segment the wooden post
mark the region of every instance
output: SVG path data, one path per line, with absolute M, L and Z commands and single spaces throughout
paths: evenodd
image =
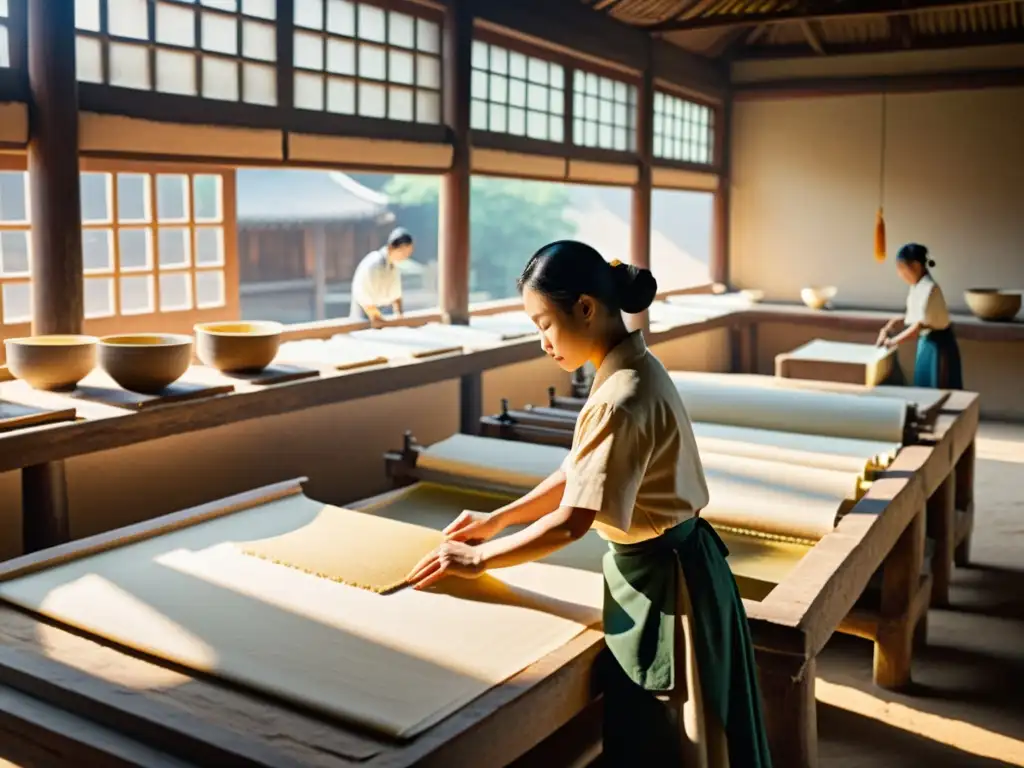
M 23 552 L 27 554 L 70 541 L 67 491 L 64 460 L 59 460 L 22 468 L 22 524 Z
M 307 237 L 312 237 L 311 247 L 307 239 L 307 248 L 312 247 L 314 287 L 314 318 L 319 321 L 326 319 L 327 289 L 327 269 L 326 224 L 315 224 L 312 233 L 307 232 Z
M 28 145 L 28 167 L 31 183 L 30 207 L 32 224 L 32 334 L 73 334 L 81 332 L 84 318 L 84 296 L 78 151 L 78 103 L 75 52 L 75 4 L 71 2 L 54 3 L 49 0 L 29 0 L 27 24 L 30 101 L 30 133 Z
M 928 500 L 927 509 L 927 527 L 935 541 L 935 549 L 931 562 L 931 571 L 933 579 L 931 601 L 932 607 L 943 607 L 949 604 L 949 590 L 956 546 L 956 475 L 954 471 L 942 483 Z
M 911 681 L 911 665 L 915 631 L 918 618 L 917 599 L 922 585 L 921 576 L 924 555 L 926 512 L 922 508 L 904 531 L 884 563 L 880 613 L 874 651 L 874 683 L 882 688 L 897 689 L 905 687 Z
M 637 267 L 651 269 L 652 187 L 654 83 L 654 72 L 652 46 L 648 45 L 647 62 L 638 91 L 637 120 L 638 183 L 632 188 L 631 221 L 631 242 L 630 263 Z M 641 329 L 646 333 L 649 329 L 649 312 L 627 317 L 627 325 L 633 329 Z
M 732 99 L 730 95 L 726 97 L 716 115 L 715 138 L 715 152 L 718 158 L 719 174 L 719 184 L 714 196 L 712 248 L 709 278 L 712 282 L 729 284 L 729 249 L 731 165 L 730 150 Z
M 816 665 L 815 659 L 804 661 L 802 657 L 781 655 L 757 649 L 756 656 L 767 736 L 774 766 L 789 768 L 815 768 L 818 763 L 815 687 Z
M 974 523 L 974 483 L 976 452 L 975 442 L 973 440 L 958 460 L 954 470 L 956 478 L 955 485 L 955 503 L 956 511 L 955 515 L 956 523 L 955 527 L 957 543 L 954 556 L 955 564 L 962 567 L 969 564 L 970 547 Z M 964 517 L 961 530 L 960 516 Z
M 439 275 L 440 308 L 443 322 L 455 324 L 468 324 L 469 302 L 470 217 L 470 136 L 471 64 L 473 33 L 473 16 L 471 0 L 452 0 L 447 7 L 444 26 L 444 120 L 451 130 L 454 150 L 451 169 L 443 176 L 440 190 Z

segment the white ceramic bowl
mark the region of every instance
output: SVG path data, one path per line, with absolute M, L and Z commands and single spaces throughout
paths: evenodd
M 813 309 L 822 309 L 837 295 L 837 289 L 835 286 L 811 286 L 801 290 L 801 298 L 806 305 Z
M 27 382 L 32 387 L 42 390 L 71 390 L 96 366 L 98 338 L 86 335 L 41 335 L 21 338 L 13 338 L 5 340 L 7 366 L 12 375 Z
M 194 328 L 196 337 L 196 355 L 206 365 L 225 372 L 257 371 L 266 368 L 278 354 L 283 327 L 281 323 L 270 321 L 230 321 L 197 324 Z

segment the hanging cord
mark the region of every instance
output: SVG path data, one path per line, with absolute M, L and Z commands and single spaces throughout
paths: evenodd
M 884 91 L 882 94 L 881 117 L 881 139 L 879 193 L 879 207 L 884 209 L 885 177 L 886 156 L 887 140 L 887 121 L 886 117 L 887 107 L 887 95 Z
M 883 208 L 884 208 L 885 176 L 886 148 L 886 120 L 887 94 L 882 92 L 881 127 L 880 175 L 879 182 L 879 206 L 876 217 L 874 255 L 877 262 L 884 262 L 886 258 L 886 232 Z

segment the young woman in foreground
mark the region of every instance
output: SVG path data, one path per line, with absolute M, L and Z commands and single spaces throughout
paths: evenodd
M 605 583 L 604 630 L 612 660 L 606 660 L 604 760 L 615 766 L 689 765 L 764 768 L 770 765 L 748 626 L 738 590 L 725 559 L 727 548 L 699 513 L 708 502 L 708 490 L 688 415 L 667 370 L 646 348 L 642 333 L 627 331 L 621 313 L 642 313 L 656 296 L 656 282 L 649 271 L 605 261 L 591 246 L 564 240 L 546 246 L 531 258 L 518 282 L 526 311 L 539 329 L 545 352 L 567 373 L 591 362 L 597 370 L 591 393 L 578 418 L 571 451 L 561 468 L 524 496 L 491 514 L 465 512 L 446 529 L 447 542 L 419 563 L 408 579 L 415 588 L 425 589 L 446 577 L 476 578 L 486 570 L 538 560 L 584 536 L 592 526 L 610 543 L 603 564 Z M 495 539 L 505 528 L 523 525 L 521 530 Z M 668 698 L 668 708 L 655 699 Z
M 910 243 L 902 247 L 897 255 L 897 272 L 909 286 L 905 317 L 892 319 L 879 333 L 878 345 L 893 348 L 905 342 L 917 340 L 913 385 L 919 387 L 959 390 L 963 388 L 960 353 L 942 290 L 932 277 L 930 270 L 936 263 L 929 259 L 927 248 L 920 244 Z M 893 337 L 889 335 L 902 319 L 905 329 Z

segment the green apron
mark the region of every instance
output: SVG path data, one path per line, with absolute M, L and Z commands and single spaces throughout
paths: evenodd
M 918 336 L 913 383 L 915 387 L 934 388 L 957 390 L 963 389 L 961 362 L 960 354 L 955 334 L 951 326 L 940 330 L 931 330 Z
M 619 735 L 606 734 L 606 739 L 631 739 L 634 746 L 658 739 L 669 750 L 667 721 L 652 722 L 633 691 L 631 703 L 627 703 L 629 684 L 649 692 L 669 691 L 675 686 L 676 631 L 681 631 L 677 615 L 678 573 L 675 562 L 680 563 L 693 606 L 692 639 L 706 710 L 722 724 L 727 740 L 731 765 L 737 768 L 770 768 L 771 762 L 764 725 L 752 643 L 740 594 L 726 559 L 728 549 L 707 521 L 693 517 L 652 540 L 632 545 L 612 544 L 602 563 L 605 581 L 604 625 L 607 647 L 627 681 L 613 681 L 605 693 L 609 724 Z

